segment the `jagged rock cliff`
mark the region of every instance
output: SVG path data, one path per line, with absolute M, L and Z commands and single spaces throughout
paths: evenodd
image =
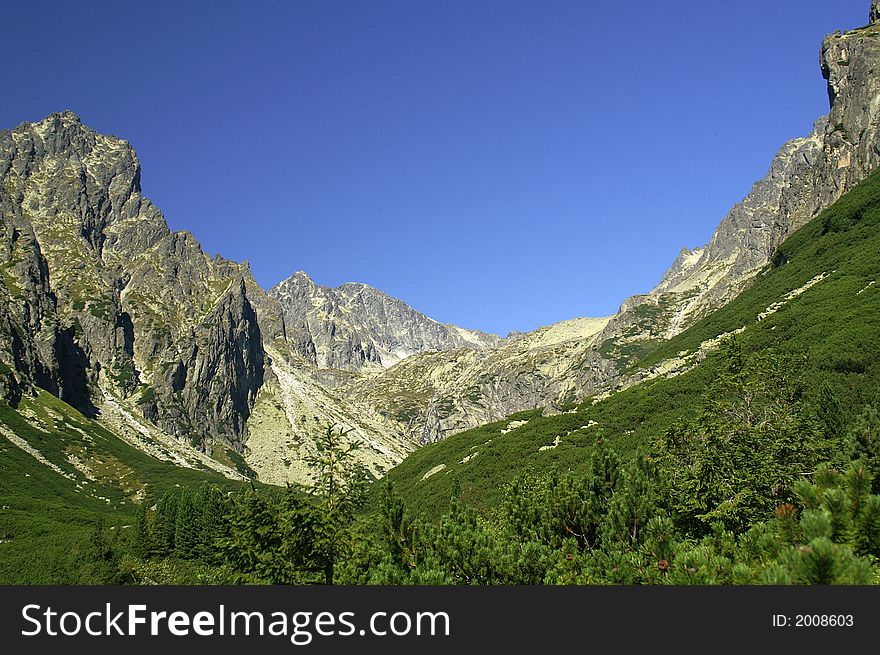
M 508 340 L 500 347 L 486 350 L 462 349 L 415 354 L 383 373 L 353 381 L 343 390 L 349 396 L 378 409 L 382 415 L 396 421 L 404 435 L 410 440 L 422 444 L 436 441 L 456 432 L 503 417 L 527 407 L 554 406 L 560 401 L 575 399 L 578 393 L 600 391 L 594 386 L 601 377 L 595 374 L 599 367 L 608 366 L 595 351 L 596 338 L 610 319 L 581 318 L 561 322 Z M 593 374 L 581 378 L 579 367 L 589 359 L 597 369 L 586 368 Z
M 294 274 L 269 291 L 269 295 L 281 305 L 289 340 L 295 340 L 301 354 L 321 369 L 359 369 L 370 365 L 388 367 L 418 352 L 429 350 L 448 350 L 458 348 L 486 348 L 496 346 L 501 342 L 500 337 L 440 323 L 416 311 L 405 303 L 365 284 L 347 283 L 333 289 L 315 284 L 307 274 L 301 271 Z
M 140 191 L 140 163 L 128 142 L 90 130 L 70 111 L 0 133 L 0 226 L 7 238 L 0 259 L 0 394 L 14 404 L 25 391 L 43 388 L 90 414 L 103 414 L 118 428 L 131 420 L 151 422 L 142 429 L 178 436 L 225 461 L 225 446 L 240 451 L 265 480 L 308 479 L 302 460 L 314 451 L 313 437 L 329 422 L 351 430 L 351 438 L 365 442 L 361 457 L 373 472 L 381 473 L 415 447 L 397 424 L 369 407 L 329 391 L 357 369 L 388 365 L 417 351 L 463 347 L 483 348 L 500 343 L 499 338 L 438 323 L 371 287 L 354 283 L 327 290 L 298 273 L 268 295 L 254 280 L 247 266 L 207 255 L 191 233 L 170 231 L 160 211 Z
M 830 114 L 818 119 L 810 136 L 789 141 L 778 152 L 766 177 L 755 184 L 747 197 L 733 208 L 721 222 L 707 245 L 692 251 L 683 251 L 655 289 L 645 296 L 633 297 L 624 302 L 619 313 L 609 324 L 603 337 L 620 345 L 642 339 L 669 338 L 737 295 L 774 256 L 785 258 L 776 249 L 782 241 L 859 182 L 880 163 L 880 78 L 874 73 L 880 65 L 880 17 L 873 3 L 870 25 L 844 34 L 837 32 L 826 37 L 821 45 L 820 66 L 828 87 Z M 654 313 L 654 320 L 633 334 L 634 313 Z
M 121 139 L 96 133 L 69 111 L 0 134 L 0 201 L 4 231 L 13 237 L 7 246 L 4 287 L 11 309 L 3 314 L 12 326 L 12 356 L 3 358 L 16 372 L 5 379 L 23 377 L 85 410 L 104 398 L 99 389 L 139 404 L 145 415 L 169 432 L 203 445 L 213 439 L 240 446 L 251 406 L 263 380 L 263 355 L 258 322 L 245 290 L 246 268 L 218 257 L 208 258 L 189 234 L 170 232 L 160 211 L 140 194 L 140 165 L 131 146 Z M 14 401 L 11 387 L 5 395 Z
M 32 229 L 11 207 L 0 204 L 0 226 L 5 238 L 0 263 L 3 279 L 0 285 L 0 395 L 16 404 L 24 390 L 32 390 L 32 386 L 43 388 L 88 413 L 93 411 L 85 383 L 84 358 L 82 351 L 74 344 L 71 329 L 63 330 L 57 318 L 56 299 L 48 284 L 48 268 Z

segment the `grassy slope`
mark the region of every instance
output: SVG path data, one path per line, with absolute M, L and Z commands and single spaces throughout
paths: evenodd
M 880 175 L 878 171 L 783 243 L 774 261 L 738 298 L 681 334 L 641 356 L 640 365 L 647 368 L 683 351 L 695 351 L 703 341 L 745 326 L 738 338 L 747 350 L 775 348 L 804 358 L 806 378 L 813 393 L 826 382 L 837 394 L 848 414 L 877 399 L 880 371 Z M 450 495 L 457 490 L 461 499 L 487 511 L 501 499 L 504 484 L 525 470 L 576 469 L 594 448 L 613 448 L 624 453 L 641 450 L 676 420 L 689 413 L 716 369 L 716 358 L 710 355 L 699 365 L 678 377 L 650 380 L 595 404 L 585 403 L 575 413 L 543 418 L 539 412 L 528 412 L 454 436 L 416 451 L 388 474 L 409 505 L 428 516 L 437 516 L 447 508 Z M 830 275 L 759 322 L 758 315 L 823 272 Z M 528 419 L 528 423 L 504 435 L 501 431 L 514 419 Z M 424 474 L 442 463 L 446 468 L 423 480 Z M 541 451 L 539 447 L 553 444 L 555 437 L 562 437 L 558 447 Z M 460 462 L 473 453 L 479 453 L 465 464 Z
M 17 410 L 0 401 L 0 423 L 20 437 L 73 479 L 59 474 L 0 435 L 0 583 L 57 583 L 75 579 L 76 572 L 70 570 L 95 527 L 100 524 L 123 526 L 133 524 L 137 506 L 136 497 L 156 498 L 165 491 L 183 486 L 196 487 L 206 482 L 229 488 L 239 485 L 212 472 L 186 469 L 155 459 L 134 448 L 48 393 L 43 392 L 36 398 L 25 397 Z M 72 453 L 90 467 L 92 481 L 67 460 Z M 26 421 L 21 413 L 32 417 L 32 422 Z

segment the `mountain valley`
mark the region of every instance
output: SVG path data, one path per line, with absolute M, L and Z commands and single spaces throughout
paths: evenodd
M 721 221 L 706 246 L 683 250 L 651 292 L 626 298 L 612 317 L 576 317 L 523 334 L 496 335 L 439 322 L 368 284 L 350 282 L 331 289 L 298 270 L 269 290 L 258 285 L 248 265 L 206 253 L 192 233 L 170 230 L 162 212 L 142 193 L 140 162 L 130 142 L 92 130 L 73 112 L 65 111 L 0 132 L 0 228 L 6 236 L 0 258 L 0 492 L 5 502 L 0 520 L 0 578 L 48 582 L 74 575 L 71 568 L 53 577 L 51 562 L 67 549 L 64 532 L 85 539 L 81 525 L 106 520 L 130 526 L 136 508 L 155 510 L 161 495 L 209 484 L 230 491 L 319 485 L 323 434 L 332 425 L 374 482 L 386 477 L 408 505 L 432 520 L 443 516 L 453 497 L 492 517 L 518 475 L 575 470 L 599 452 L 662 461 L 656 446 L 699 408 L 703 392 L 724 376 L 732 344 L 757 357 L 768 351 L 799 361 L 803 398 L 818 409 L 813 423 L 842 441 L 863 409 L 875 402 L 880 360 L 876 330 L 878 315 L 880 172 L 880 11 L 875 1 L 866 27 L 825 37 L 819 55 L 831 107 L 809 134 L 781 146 L 767 173 Z M 9 545 L 43 542 L 34 564 Z M 367 494 L 367 511 L 376 513 L 382 502 L 377 482 Z M 55 513 L 45 526 L 32 517 Z M 842 426 L 833 426 L 831 404 Z

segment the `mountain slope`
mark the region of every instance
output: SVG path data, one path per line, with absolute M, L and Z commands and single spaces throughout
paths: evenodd
M 800 364 L 811 394 L 819 407 L 831 397 L 836 416 L 845 422 L 858 414 L 863 406 L 880 402 L 880 291 L 880 172 L 876 172 L 823 213 L 784 241 L 778 251 L 786 257 L 763 267 L 754 284 L 727 305 L 685 330 L 644 360 L 638 369 L 645 381 L 603 399 L 584 402 L 555 416 L 542 416 L 540 411 L 523 412 L 421 448 L 387 474 L 399 493 L 419 511 L 435 516 L 445 511 L 456 488 L 460 498 L 489 512 L 499 502 L 504 486 L 522 472 L 577 469 L 595 449 L 611 449 L 628 455 L 647 452 L 653 440 L 695 409 L 704 390 L 716 376 L 720 363 L 714 352 L 723 338 L 735 335 L 745 352 L 774 351 L 792 356 Z
M 462 349 L 413 355 L 385 372 L 370 377 L 357 379 L 344 388 L 347 393 L 404 425 L 404 433 L 417 443 L 429 443 L 461 430 L 490 421 L 523 408 L 556 404 L 557 399 L 573 397 L 582 389 L 579 378 L 571 371 L 572 364 L 595 353 L 596 340 L 609 319 L 582 318 L 569 320 L 509 339 L 500 347 L 487 350 Z M 592 384 L 587 378 L 583 385 Z
M 133 531 L 138 510 L 145 502 L 153 504 L 166 492 L 208 484 L 229 490 L 239 488 L 244 476 L 179 443 L 151 443 L 151 454 L 144 453 L 141 445 L 134 445 L 45 391 L 33 396 L 25 393 L 16 409 L 0 400 L 0 579 L 6 584 L 72 583 L 84 581 L 81 565 L 94 564 L 89 559 L 89 544 L 95 530 L 105 524 L 115 530 Z

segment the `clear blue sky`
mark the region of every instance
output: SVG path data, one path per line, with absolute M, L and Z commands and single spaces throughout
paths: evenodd
M 163 210 L 171 228 L 193 231 L 208 252 L 250 262 L 257 280 L 267 288 L 301 268 L 321 284 L 366 281 L 439 320 L 503 334 L 578 316 L 611 314 L 628 295 L 650 291 L 681 248 L 703 245 L 730 206 L 744 196 L 785 140 L 806 134 L 829 106 L 817 59 L 823 34 L 866 24 L 870 0 L 638 1 L 391 1 L 177 2 L 3 2 L 0 7 L 3 72 L 0 84 L 0 128 L 42 118 L 53 111 L 72 109 L 92 128 L 131 140 L 143 164 L 142 190 Z

